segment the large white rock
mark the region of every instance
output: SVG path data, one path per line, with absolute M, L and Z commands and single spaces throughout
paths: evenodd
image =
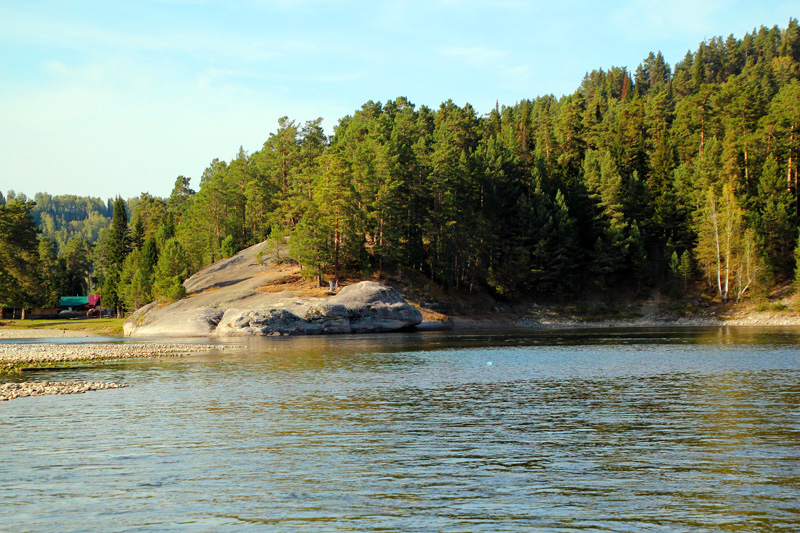
M 295 335 L 378 332 L 387 332 L 414 326 L 422 321 L 421 313 L 405 301 L 399 293 L 391 288 L 376 282 L 362 282 L 344 287 L 337 295 L 324 300 L 312 300 L 297 298 L 282 300 L 271 306 L 258 309 L 241 309 L 231 308 L 226 310 L 214 332 L 214 336 L 247 336 L 268 335 L 277 333 Z
M 344 287 L 337 295 L 328 301 L 332 304 L 341 305 L 347 309 L 352 333 L 391 331 L 417 325 L 422 322 L 422 316 L 419 310 L 407 303 L 404 299 L 396 290 L 376 282 L 366 281 Z
M 386 332 L 411 327 L 421 323 L 422 317 L 419 310 L 407 303 L 397 291 L 380 283 L 365 281 L 342 288 L 337 294 L 324 298 L 303 297 L 288 289 L 280 292 L 264 291 L 264 287 L 287 273 L 262 265 L 263 243 L 241 252 L 235 256 L 210 266 L 190 278 L 185 284 L 190 297 L 160 308 L 154 302 L 138 310 L 124 324 L 124 335 L 133 337 L 258 336 L 277 334 L 301 335 L 372 332 Z
M 155 302 L 141 308 L 125 321 L 123 325 L 124 336 L 149 337 L 167 336 L 172 337 L 186 337 L 211 336 L 223 315 L 223 311 L 217 308 L 208 306 L 194 307 L 173 304 L 173 308 L 166 312 L 160 312 Z

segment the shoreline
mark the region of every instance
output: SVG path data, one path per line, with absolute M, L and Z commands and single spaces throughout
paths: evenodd
M 51 368 L 77 368 L 83 364 L 102 363 L 108 361 L 166 357 L 179 358 L 185 354 L 230 349 L 230 345 L 194 344 L 134 344 L 90 343 L 68 344 L 42 343 L 41 344 L 13 343 L 0 343 L 0 401 L 4 401 L 26 397 L 48 395 L 80 394 L 89 391 L 125 388 L 127 384 L 73 381 L 54 382 L 50 381 L 4 382 L 3 376 L 30 370 L 45 370 Z M 37 337 L 18 335 L 16 339 L 54 337 L 50 333 Z M 62 337 L 75 337 L 66 332 Z M 92 335 L 79 335 L 92 339 Z M 25 332 L 29 330 L 14 330 Z
M 754 311 L 723 316 L 679 316 L 661 313 L 648 313 L 634 318 L 618 319 L 587 320 L 572 316 L 560 315 L 556 313 L 538 313 L 520 316 L 502 314 L 475 316 L 452 316 L 442 320 L 427 320 L 410 329 L 410 331 L 425 331 L 509 329 L 524 329 L 541 330 L 546 329 L 628 327 L 640 328 L 665 327 L 758 326 L 800 326 L 800 313 L 781 314 L 767 311 Z M 99 338 L 104 336 L 95 333 L 60 329 L 16 328 L 0 327 L 0 341 L 5 340 L 76 338 Z M 143 345 L 126 345 L 126 349 L 132 349 L 135 353 L 132 358 L 164 356 L 161 349 L 180 346 L 177 351 L 185 350 L 186 353 L 205 350 L 197 345 L 149 344 Z M 13 343 L 0 343 L 0 366 L 3 362 L 2 346 L 20 346 Z M 99 360 L 124 358 L 124 355 L 113 355 L 108 357 L 102 356 Z M 71 345 L 56 345 L 61 349 L 71 346 L 87 346 L 81 343 Z M 94 345 L 107 347 L 116 345 L 100 342 Z M 144 346 L 153 348 L 153 354 L 142 353 L 148 351 Z M 209 345 L 214 349 L 221 349 L 222 345 Z M 123 337 L 146 340 L 148 337 Z M 184 334 L 174 338 L 187 338 Z M 168 334 L 161 338 L 170 338 Z
M 9 383 L 0 384 L 0 401 L 6 401 L 19 398 L 48 395 L 81 394 L 90 391 L 116 389 L 128 387 L 127 385 L 110 382 L 97 382 L 53 381 L 45 381 L 43 382 Z
M 151 358 L 160 357 L 179 357 L 191 353 L 230 349 L 231 345 L 215 344 L 171 344 L 167 343 L 141 344 L 117 344 L 100 342 L 93 343 L 58 344 L 54 343 L 0 343 L 0 370 L 4 367 L 12 368 L 21 364 L 32 363 L 52 363 L 98 361 Z
M 97 337 L 101 336 L 91 332 L 49 328 L 26 328 L 0 327 L 0 340 L 7 339 L 27 339 L 50 338 L 83 338 Z
M 106 342 L 92 342 L 91 338 L 101 338 L 96 334 L 57 329 L 18 329 L 0 328 L 0 340 L 7 339 L 13 341 L 0 344 L 0 401 L 43 395 L 81 394 L 90 391 L 124 388 L 126 384 L 117 383 L 32 381 L 19 383 L 3 382 L 2 375 L 37 369 L 60 368 L 75 368 L 85 364 L 101 363 L 108 361 L 153 358 L 178 358 L 186 354 L 231 349 L 231 344 L 173 344 L 165 343 L 121 344 Z M 426 321 L 416 327 L 416 331 L 481 331 L 509 329 L 538 331 L 564 329 L 706 327 L 734 326 L 779 327 L 800 326 L 800 315 L 791 314 L 782 315 L 766 312 L 753 312 L 745 314 L 722 317 L 678 317 L 669 315 L 651 314 L 629 319 L 590 321 L 548 313 L 514 318 L 501 315 L 480 318 L 450 317 L 445 321 Z M 12 342 L 17 339 L 86 338 L 87 343 L 30 343 Z
M 690 327 L 753 326 L 769 327 L 788 326 L 800 326 L 800 314 L 779 314 L 767 312 L 751 312 L 744 314 L 736 314 L 728 316 L 679 316 L 664 314 L 650 314 L 628 319 L 585 320 L 580 318 L 547 313 L 519 317 L 503 316 L 474 318 L 462 317 L 452 317 L 448 320 L 423 322 L 417 329 L 421 331 L 463 330 L 476 329 L 527 329 L 536 330 L 559 329 L 625 328 Z

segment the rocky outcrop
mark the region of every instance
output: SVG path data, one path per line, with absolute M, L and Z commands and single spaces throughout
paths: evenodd
M 214 336 L 244 336 L 282 334 L 295 335 L 382 332 L 392 331 L 417 325 L 423 320 L 420 311 L 407 303 L 397 291 L 379 283 L 366 281 L 345 287 L 335 296 L 319 301 L 311 301 L 299 298 L 283 300 L 268 308 L 243 310 L 231 308 L 226 311 L 214 332 Z
M 126 336 L 133 336 L 152 337 L 156 336 L 185 337 L 211 336 L 223 315 L 223 311 L 213 306 L 204 306 L 194 307 L 182 305 L 174 305 L 166 312 L 159 312 L 157 304 L 153 302 L 135 312 L 123 325 L 123 331 Z
M 348 316 L 352 332 L 356 333 L 377 331 L 381 332 L 394 330 L 416 325 L 422 322 L 422 316 L 419 310 L 408 304 L 398 292 L 391 288 L 376 282 L 367 281 L 344 287 L 329 303 L 345 307 L 348 311 Z
M 392 288 L 376 282 L 362 282 L 344 287 L 336 293 L 314 289 L 324 296 L 312 297 L 300 290 L 293 290 L 285 280 L 299 278 L 296 273 L 277 266 L 268 266 L 263 243 L 200 271 L 185 283 L 189 297 L 161 308 L 154 303 L 137 310 L 124 324 L 124 335 L 138 337 L 162 337 L 301 335 L 375 332 L 387 332 L 418 325 L 422 320 L 421 313 Z

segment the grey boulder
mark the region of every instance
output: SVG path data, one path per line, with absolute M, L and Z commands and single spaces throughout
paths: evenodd
M 254 309 L 231 309 L 226 310 L 214 332 L 214 336 L 256 336 L 280 334 L 295 335 L 386 332 L 414 326 L 422 321 L 421 313 L 407 302 L 393 289 L 376 282 L 362 282 L 342 288 L 338 294 L 328 299 L 315 301 L 299 298 L 285 299 L 268 308 Z

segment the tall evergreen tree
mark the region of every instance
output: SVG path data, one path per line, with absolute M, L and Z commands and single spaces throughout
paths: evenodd
M 43 297 L 38 265 L 38 230 L 31 214 L 34 203 L 14 198 L 5 205 L 0 207 L 0 307 L 21 308 L 21 318 L 25 319 L 26 309 L 42 303 Z M 9 198 L 13 197 L 10 191 Z
M 181 299 L 187 294 L 183 283 L 188 276 L 188 268 L 189 264 L 184 250 L 179 241 L 175 239 L 170 239 L 165 244 L 159 255 L 158 261 L 154 269 L 153 288 L 153 296 L 158 300 L 164 302 L 171 302 Z
M 103 263 L 105 279 L 102 291 L 102 302 L 105 307 L 115 309 L 117 317 L 121 317 L 124 302 L 119 291 L 119 285 L 124 261 L 130 250 L 130 241 L 126 205 L 123 199 L 118 196 L 114 203 L 112 221 L 108 235 Z

